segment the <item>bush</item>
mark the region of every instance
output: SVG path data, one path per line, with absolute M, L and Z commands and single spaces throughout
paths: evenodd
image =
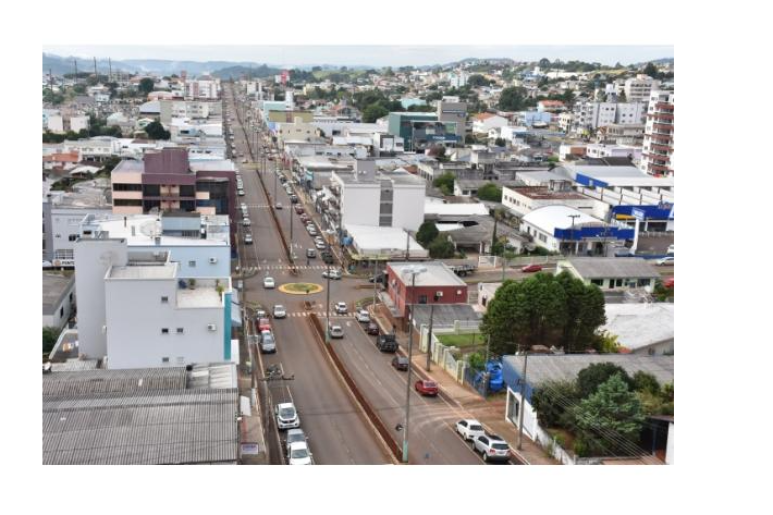
M 623 368 L 608 362 L 591 364 L 579 372 L 577 378 L 577 386 L 580 398 L 584 399 L 596 393 L 599 386 L 608 381 L 614 374 L 619 374 L 628 388 L 632 388 L 633 384 L 631 378 Z
M 43 353 L 50 353 L 58 338 L 60 333 L 58 329 L 54 327 L 43 327 Z
M 638 392 L 647 392 L 655 395 L 659 395 L 661 387 L 654 375 L 643 371 L 637 371 L 632 378 L 633 384 L 633 389 Z
M 589 445 L 585 440 L 581 438 L 577 438 L 574 443 L 573 449 L 576 456 L 579 457 L 587 457 L 589 454 Z
M 571 422 L 566 416 L 568 407 L 574 405 L 580 400 L 575 383 L 570 381 L 547 381 L 536 388 L 532 395 L 531 402 L 533 408 L 537 414 L 539 423 L 546 427 L 561 427 L 568 428 L 572 426 Z
M 468 364 L 472 369 L 477 371 L 485 369 L 485 358 L 478 352 L 469 354 L 467 357 L 468 359 Z
M 431 242 L 428 249 L 430 257 L 434 259 L 443 259 L 452 258 L 455 252 L 453 243 L 449 242 L 446 236 L 440 234 Z
M 422 223 L 416 235 L 416 240 L 425 248 L 438 236 L 439 232 L 434 222 L 429 221 Z

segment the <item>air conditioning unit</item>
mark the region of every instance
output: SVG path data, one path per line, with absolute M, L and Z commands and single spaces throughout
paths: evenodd
M 208 330 L 213 332 L 217 330 L 217 328 L 216 324 L 208 324 L 207 329 L 208 327 Z
M 219 260 L 215 257 L 210 257 L 209 260 L 210 264 L 216 264 L 218 261 Z

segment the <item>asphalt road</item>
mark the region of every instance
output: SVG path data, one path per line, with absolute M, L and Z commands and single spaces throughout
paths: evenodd
M 238 234 L 239 242 L 240 266 L 259 268 L 258 274 L 244 281 L 243 301 L 248 305 L 255 303 L 270 307 L 276 304 L 284 304 L 292 316 L 282 320 L 272 320 L 278 350 L 276 354 L 261 356 L 258 365 L 262 371 L 274 364 L 281 364 L 285 377 L 293 380 L 267 382 L 262 390 L 269 387 L 273 402 L 292 399 L 300 415 L 302 428 L 307 434 L 316 464 L 381 464 L 391 462 L 382 444 L 346 389 L 343 383 L 314 339 L 308 322 L 296 315 L 302 311 L 302 297 L 284 294 L 277 290 L 265 290 L 262 285 L 263 278 L 269 274 L 280 284 L 293 281 L 321 281 L 321 270 L 301 270 L 299 277 L 291 277 L 287 260 L 262 187 L 253 163 L 243 165 L 237 157 L 246 194 L 238 201 L 247 203 L 251 224 L 249 228 L 240 225 Z M 231 124 L 234 132 L 237 152 L 249 155 L 237 115 L 237 121 Z M 311 246 L 311 240 L 302 228 L 294 234 L 302 245 Z M 281 201 L 287 208 L 277 212 L 289 228 L 289 198 Z M 245 246 L 242 238 L 246 229 L 253 234 L 254 244 Z M 230 88 L 226 88 L 226 98 L 231 113 L 235 113 Z M 272 174 L 274 162 L 270 161 L 271 168 L 263 173 Z M 274 441 L 277 435 L 271 434 L 268 442 Z M 274 455 L 271 463 L 278 463 Z

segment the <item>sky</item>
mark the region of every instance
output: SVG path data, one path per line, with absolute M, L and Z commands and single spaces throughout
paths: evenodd
M 184 46 L 96 45 L 43 45 L 43 52 L 55 54 L 65 57 L 72 56 L 87 58 L 138 59 L 185 60 L 196 61 L 245 61 L 287 66 L 292 65 L 300 66 L 316 64 L 382 66 L 430 65 L 447 63 L 470 57 L 477 58 L 510 58 L 516 60 L 535 61 L 545 57 L 549 59 L 578 60 L 612 65 L 619 62 L 625 65 L 674 56 L 674 47 L 669 45 L 654 46 L 648 45 L 616 45 L 510 46 L 398 46 L 394 45 L 342 46 L 323 45 L 273 46 L 210 46 L 189 45 Z

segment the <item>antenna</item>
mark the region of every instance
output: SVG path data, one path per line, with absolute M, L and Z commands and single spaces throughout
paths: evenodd
M 77 59 L 74 59 L 74 84 L 77 84 L 78 82 L 77 62 Z
M 95 55 L 94 57 L 94 73 L 96 78 L 98 79 L 97 62 Z
M 108 66 L 109 70 L 108 75 L 108 82 L 112 82 L 112 75 L 111 60 L 109 56 L 108 59 Z

